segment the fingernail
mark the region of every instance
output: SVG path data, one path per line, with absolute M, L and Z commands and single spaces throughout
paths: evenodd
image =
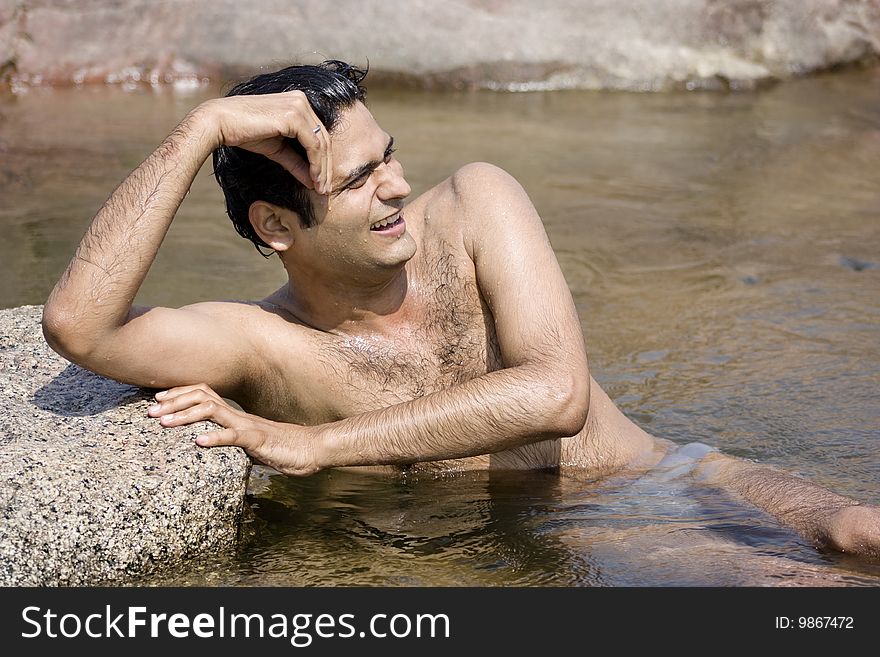
M 166 421 L 164 422 L 170 421 L 174 418 L 174 414 L 166 414 L 160 418 L 160 421 Z
M 159 411 L 162 405 L 158 404 L 154 404 L 148 408 L 148 413 L 155 413 Z
M 155 394 L 155 398 L 158 399 L 159 399 L 163 398 L 166 394 L 167 391 L 162 391 L 160 392 Z
M 200 435 L 196 437 L 195 441 L 198 445 L 203 446 L 207 443 L 209 439 L 208 436 L 204 435 Z

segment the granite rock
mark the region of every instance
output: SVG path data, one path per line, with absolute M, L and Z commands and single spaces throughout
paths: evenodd
M 229 549 L 236 543 L 250 463 L 240 448 L 200 449 L 192 440 L 204 426 L 163 429 L 145 413 L 151 399 L 150 391 L 114 382 L 70 364 L 47 347 L 40 328 L 41 307 L 28 306 L 0 311 L 0 386 L 4 410 L 0 428 L 0 585 L 86 585 L 117 583 L 175 566 L 205 550 Z
M 880 53 L 880 0 L 545 0 L 539 4 L 528 0 L 306 0 L 294 3 L 287 0 L 198 0 L 158 2 L 151 0 L 0 0 L 0 52 L 13 88 L 42 83 L 120 82 L 125 84 L 175 82 L 187 85 L 209 76 L 220 79 L 295 62 L 332 57 L 370 65 L 375 76 L 423 86 L 442 85 L 512 89 L 573 88 L 648 90 L 676 88 L 742 88 L 853 62 L 875 61 Z

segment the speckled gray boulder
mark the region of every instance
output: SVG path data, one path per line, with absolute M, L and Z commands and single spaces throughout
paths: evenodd
M 0 429 L 0 585 L 85 585 L 124 581 L 177 563 L 203 550 L 227 549 L 235 543 L 244 500 L 250 461 L 239 448 L 199 449 L 191 439 L 203 428 L 198 425 L 172 430 L 163 429 L 145 413 L 151 399 L 147 391 L 100 377 L 71 364 L 53 352 L 43 340 L 40 325 L 41 307 L 28 306 L 0 311 L 0 397 L 3 409 Z

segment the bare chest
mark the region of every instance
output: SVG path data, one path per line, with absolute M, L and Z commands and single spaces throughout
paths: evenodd
M 464 382 L 502 367 L 491 314 L 479 293 L 472 274 L 456 263 L 451 255 L 441 255 L 432 263 L 426 283 L 415 290 L 413 319 L 390 332 L 349 337 L 333 336 L 319 348 L 317 357 L 324 369 L 326 380 L 335 391 L 325 412 L 340 418 L 411 400 Z

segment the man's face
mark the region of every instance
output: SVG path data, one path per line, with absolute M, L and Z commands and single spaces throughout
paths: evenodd
M 294 243 L 295 257 L 316 275 L 370 278 L 370 274 L 379 270 L 396 269 L 415 255 L 415 241 L 407 231 L 402 200 L 412 191 L 405 179 L 402 166 L 393 156 L 393 140 L 377 123 L 365 105 L 359 102 L 344 112 L 331 137 L 333 164 L 332 192 L 326 197 L 311 192 L 316 221 L 313 226 L 299 230 Z

